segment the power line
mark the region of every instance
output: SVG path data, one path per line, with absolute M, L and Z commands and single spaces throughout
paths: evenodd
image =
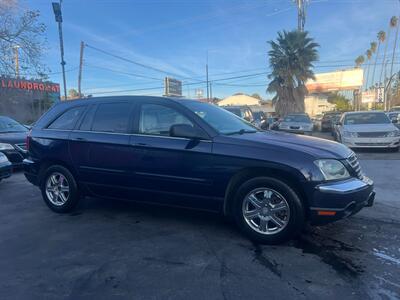
M 121 74 L 126 75 L 137 77 L 156 80 L 158 81 L 162 81 L 164 79 L 144 75 L 135 73 L 128 72 L 122 71 L 100 66 L 97 66 L 85 63 L 84 65 L 91 68 L 95 68 L 104 70 L 112 72 Z
M 160 73 L 172 75 L 179 77 L 183 77 L 182 76 L 175 73 L 163 70 L 162 69 L 147 65 L 118 55 L 112 53 L 93 46 L 91 46 L 87 44 L 85 44 L 85 46 L 92 49 L 102 53 L 109 56 L 128 62 L 147 69 L 155 71 Z

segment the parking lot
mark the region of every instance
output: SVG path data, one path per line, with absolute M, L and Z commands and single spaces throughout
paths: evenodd
M 400 299 L 400 185 L 400 152 L 390 153 L 383 151 L 363 151 L 357 153 L 364 171 L 375 181 L 377 194 L 375 207 L 365 209 L 355 216 L 326 226 L 306 228 L 300 238 L 279 246 L 263 246 L 252 243 L 240 234 L 232 224 L 215 214 L 98 199 L 85 199 L 74 213 L 63 215 L 54 214 L 43 203 L 39 190 L 27 182 L 20 171 L 0 184 L 0 294 L 3 299 L 114 299 L 286 299 L 290 298 L 359 299 Z

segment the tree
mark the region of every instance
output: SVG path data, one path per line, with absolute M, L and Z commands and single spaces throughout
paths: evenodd
M 314 79 L 314 74 L 312 68 L 314 63 L 318 58 L 318 53 L 317 49 L 319 46 L 313 39 L 308 36 L 308 32 L 302 32 L 294 30 L 289 32 L 285 31 L 278 33 L 277 41 L 270 41 L 271 50 L 268 52 L 269 56 L 269 63 L 272 71 L 268 78 L 272 79 L 266 91 L 276 93 L 273 99 L 277 113 L 283 116 L 292 112 L 305 112 L 304 98 L 308 91 L 305 84 L 308 79 Z
M 379 78 L 379 82 L 381 85 L 382 81 L 383 72 L 384 70 L 386 65 L 386 61 L 387 49 L 389 42 L 390 35 L 392 27 L 392 23 L 390 20 L 389 24 L 389 28 L 387 32 L 387 37 L 385 34 L 385 40 L 382 42 L 385 42 L 385 46 L 384 50 L 383 61 Z M 392 16 L 392 18 L 391 21 L 393 18 Z
M 44 34 L 46 29 L 45 25 L 39 22 L 39 12 L 25 9 L 22 9 L 17 0 L 0 0 L 0 73 L 7 75 L 15 75 L 14 54 L 15 51 L 19 51 L 19 66 L 22 71 L 29 71 L 42 77 L 47 71 L 41 61 L 41 57 L 43 52 L 45 43 Z
M 356 67 L 359 68 L 365 61 L 365 57 L 362 55 L 361 55 L 357 57 L 355 61 Z
M 368 49 L 365 54 L 367 58 L 367 72 L 366 70 L 367 74 L 366 79 L 365 88 L 367 91 L 369 80 L 369 75 L 370 65 L 370 61 L 372 57 L 372 53 L 371 49 Z
M 262 100 L 262 98 L 258 93 L 254 93 L 250 96 L 259 100 Z
M 336 105 L 336 109 L 340 111 L 348 111 L 352 110 L 352 105 L 350 104 L 350 100 L 345 97 L 346 96 L 341 95 L 336 92 L 337 93 L 331 93 L 328 97 L 328 102 Z
M 398 34 L 399 26 L 398 18 L 395 16 L 393 16 L 390 21 L 390 25 L 392 29 L 396 28 L 395 39 L 394 43 L 392 56 L 391 65 L 389 76 L 391 76 L 393 71 L 393 67 L 395 56 L 395 54 L 397 43 Z
M 379 31 L 377 35 L 378 42 L 378 46 L 377 47 L 375 61 L 372 76 L 372 84 L 374 84 L 375 74 L 376 67 L 378 59 L 380 47 L 382 42 L 383 43 L 385 41 L 386 37 L 386 33 L 383 31 Z

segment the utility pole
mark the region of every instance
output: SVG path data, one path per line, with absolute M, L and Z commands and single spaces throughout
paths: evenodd
M 80 56 L 79 67 L 78 84 L 78 89 L 79 97 L 82 97 L 81 88 L 82 75 L 83 59 L 84 47 L 84 43 L 85 42 L 81 41 L 80 48 Z
M 207 102 L 209 99 L 209 84 L 208 69 L 208 52 L 207 50 L 206 66 L 206 76 L 207 92 Z
M 212 82 L 210 82 L 210 97 L 211 101 L 213 101 L 212 90 Z
M 306 3 L 304 3 L 308 0 L 293 0 L 296 4 L 298 12 L 298 30 L 302 32 L 303 30 L 304 32 L 304 27 L 306 18 L 306 14 L 305 7 Z
M 17 79 L 19 76 L 19 50 L 20 46 L 16 45 L 12 48 L 14 49 L 15 61 L 15 72 Z
M 60 2 L 54 2 L 52 3 L 54 15 L 55 15 L 55 19 L 58 24 L 59 35 L 60 45 L 61 63 L 62 69 L 63 79 L 64 95 L 66 101 L 67 99 L 66 80 L 65 73 L 65 69 L 64 52 L 63 42 L 62 25 L 62 20 L 61 5 L 61 0 L 60 1 Z

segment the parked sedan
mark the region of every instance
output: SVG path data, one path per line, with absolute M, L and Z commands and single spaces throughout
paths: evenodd
M 0 181 L 3 179 L 10 177 L 12 173 L 12 168 L 11 164 L 8 160 L 6 156 L 0 152 Z
M 34 126 L 28 138 L 29 158 L 24 160 L 25 177 L 41 189 L 43 199 L 50 209 L 58 213 L 65 213 L 73 210 L 84 195 L 114 199 L 121 199 L 150 202 L 219 212 L 232 218 L 240 229 L 251 239 L 263 243 L 279 243 L 298 234 L 306 221 L 315 224 L 334 221 L 356 213 L 365 206 L 372 206 L 374 199 L 373 182 L 362 174 L 356 156 L 348 147 L 335 142 L 272 131 L 261 131 L 240 118 L 217 106 L 193 100 L 169 98 L 136 96 L 123 96 L 61 102 L 52 107 Z
M 325 113 L 321 121 L 321 130 L 322 132 L 331 131 L 333 130 L 335 120 L 337 121 L 338 118 L 340 118 L 341 114 L 340 112 L 327 112 L 329 113 Z
M 8 117 L 4 116 L 0 116 L 0 152 L 6 155 L 8 159 L 12 164 L 14 168 L 22 166 L 22 162 L 26 155 L 26 139 L 28 132 L 27 127 Z
M 293 133 L 306 134 L 312 135 L 314 125 L 313 124 L 311 120 L 307 114 L 297 113 L 299 114 L 291 114 L 287 115 L 279 125 L 279 130 Z
M 389 118 L 384 112 L 374 111 L 366 111 L 362 112 L 350 112 L 344 113 L 337 125 L 338 140 L 349 147 L 354 148 L 387 148 L 395 150 L 398 150 L 400 145 L 400 130 L 391 122 Z

